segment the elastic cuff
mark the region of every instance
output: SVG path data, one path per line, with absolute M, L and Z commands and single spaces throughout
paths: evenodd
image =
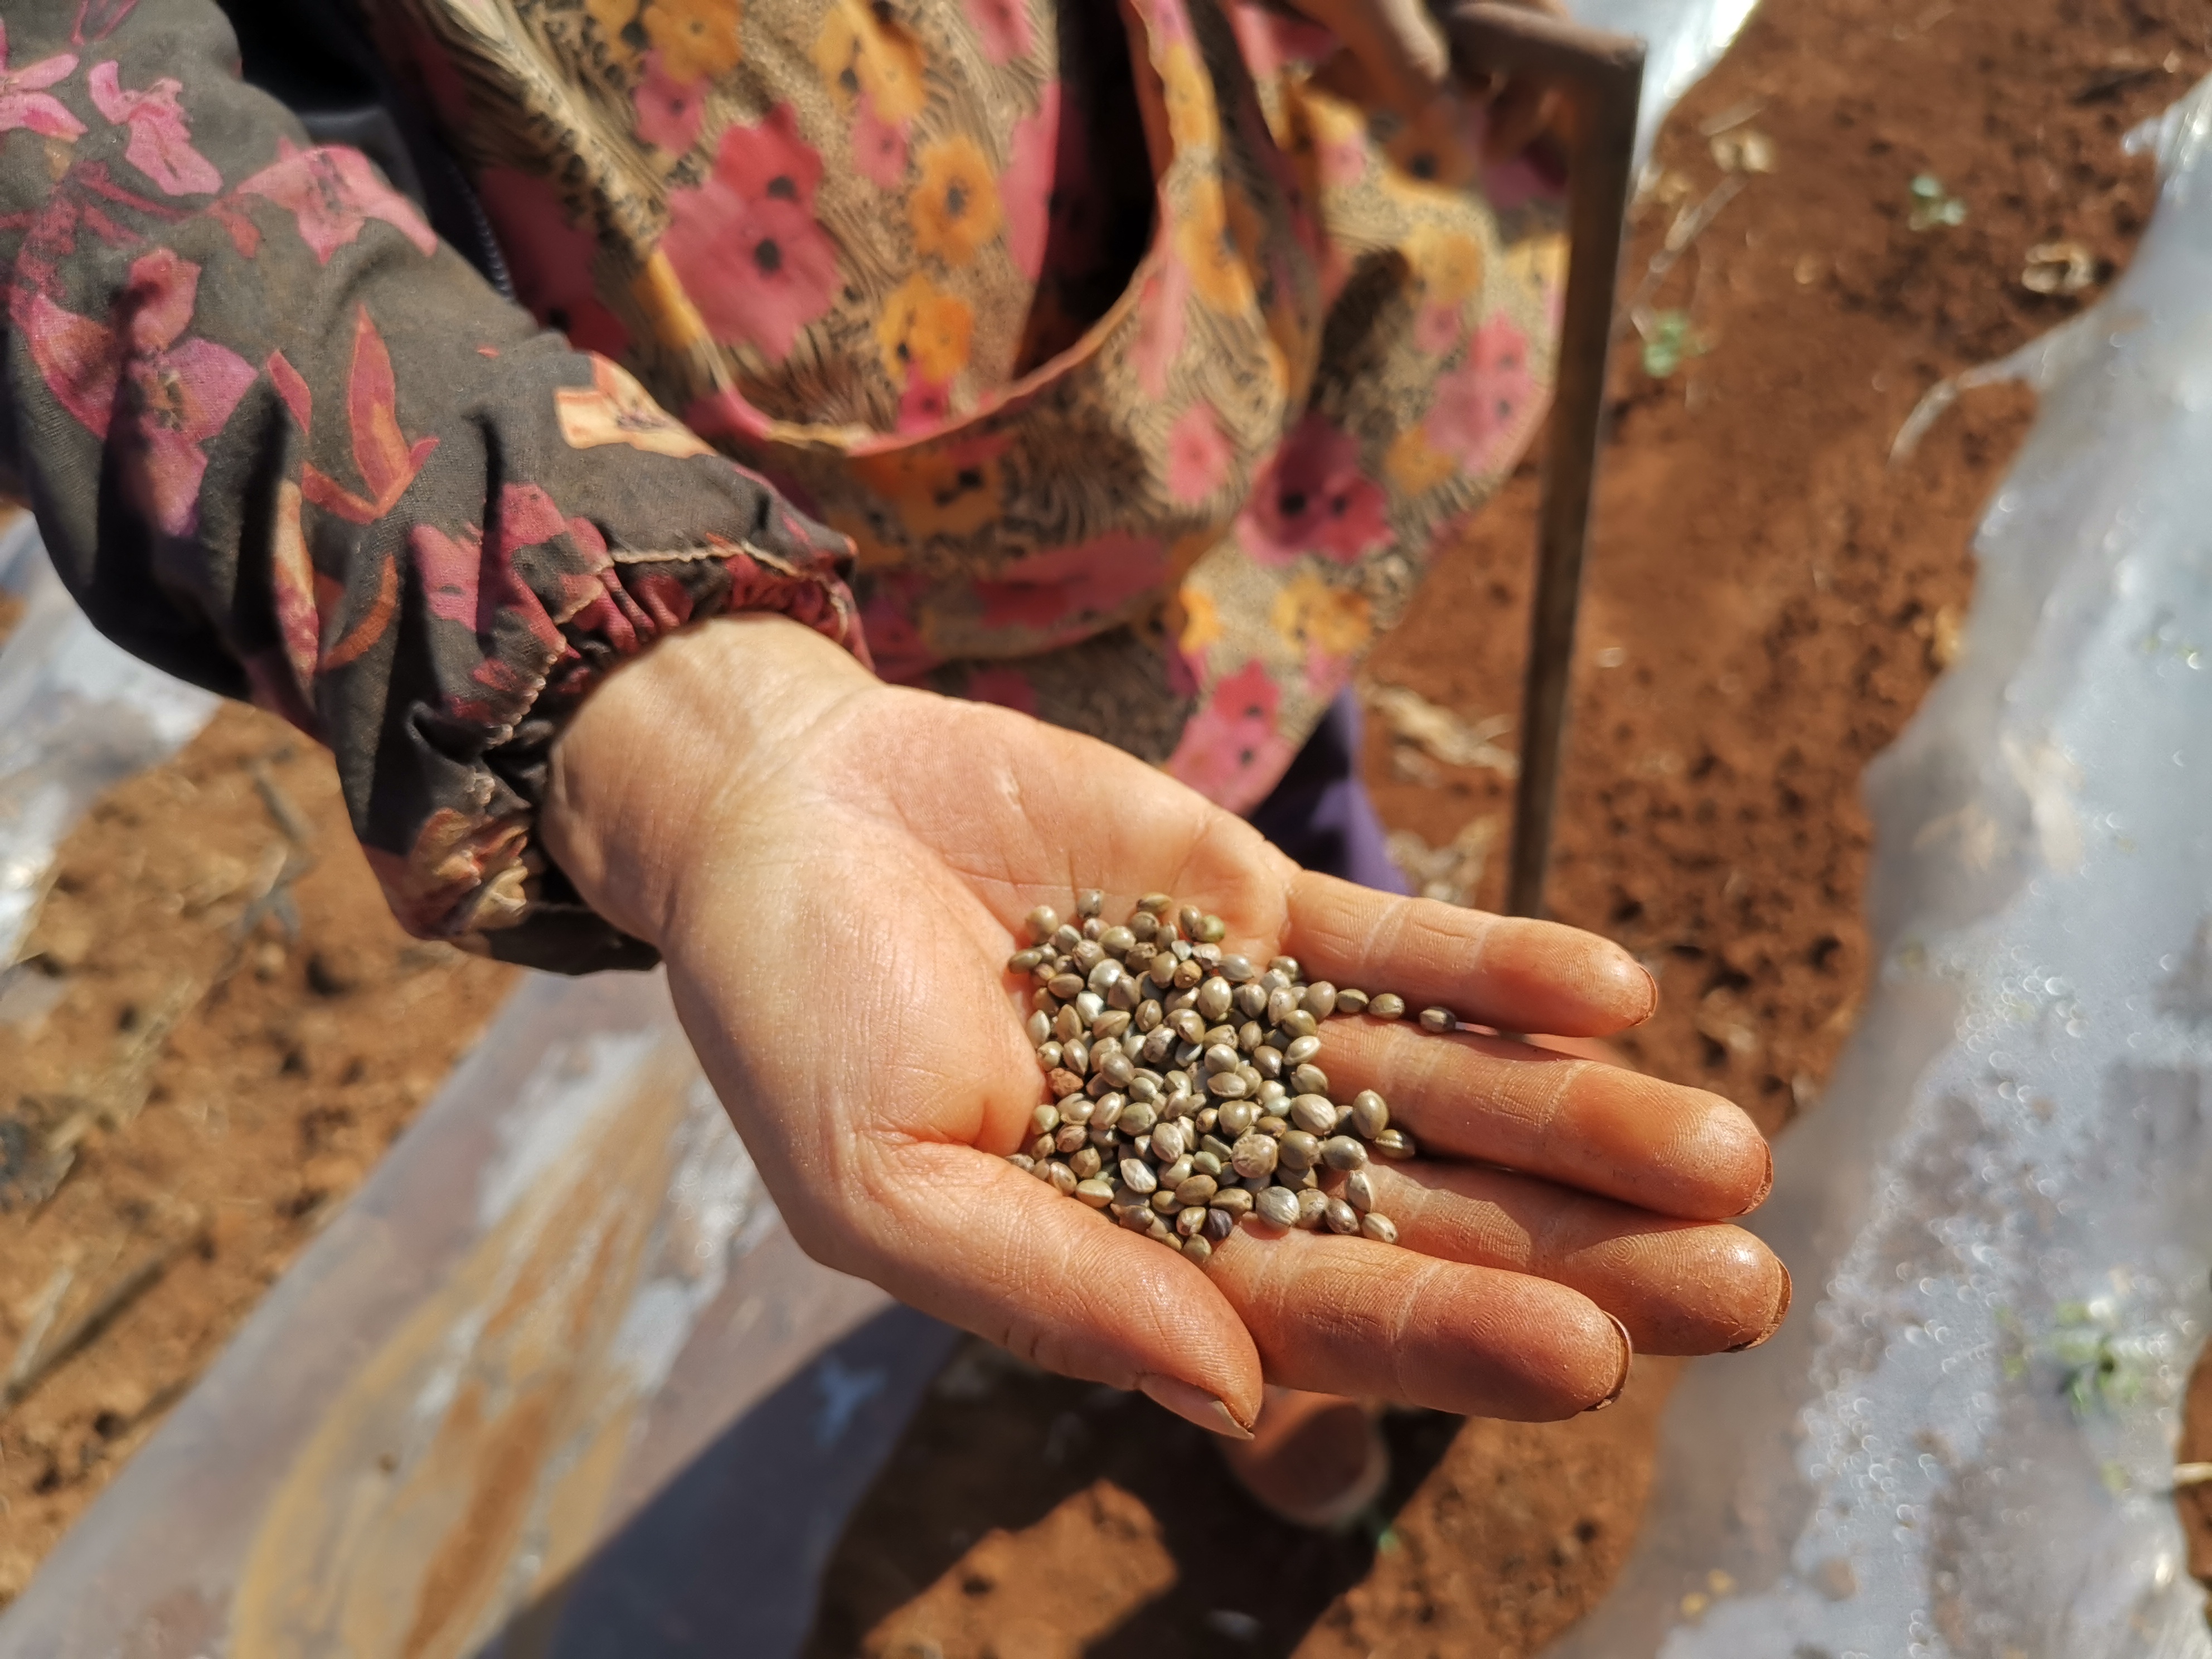
M 659 957 L 651 946 L 617 930 L 586 907 L 537 841 L 535 815 L 544 797 L 552 745 L 586 696 L 614 668 L 692 621 L 746 611 L 773 611 L 811 627 L 868 663 L 869 657 L 839 558 L 825 547 L 793 559 L 749 544 L 613 556 L 598 574 L 599 580 L 556 618 L 564 646 L 548 665 L 508 665 L 507 685 L 520 689 L 493 744 L 465 766 L 465 787 L 435 791 L 441 803 L 418 828 L 405 854 L 365 848 L 396 916 L 409 931 L 507 962 L 568 975 L 653 966 Z M 450 721 L 429 719 L 418 725 L 416 742 L 460 760 L 431 734 L 451 732 Z M 482 805 L 472 811 L 453 804 L 456 794 Z

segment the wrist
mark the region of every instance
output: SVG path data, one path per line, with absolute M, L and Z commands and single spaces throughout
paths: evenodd
M 539 827 L 544 844 L 589 906 L 616 927 L 665 951 L 685 888 L 703 851 L 724 842 L 716 830 L 804 758 L 825 725 L 855 700 L 884 689 L 845 651 L 802 625 L 770 614 L 720 617 L 670 636 L 611 674 L 582 703 L 553 748 Z

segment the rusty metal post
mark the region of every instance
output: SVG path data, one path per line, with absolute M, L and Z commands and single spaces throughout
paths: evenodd
M 1506 909 L 1512 915 L 1541 915 L 1561 764 L 1576 623 L 1601 435 L 1603 399 L 1626 210 L 1631 194 L 1645 49 L 1639 40 L 1583 27 L 1540 13 L 1494 3 L 1453 7 L 1443 19 L 1455 64 L 1468 70 L 1530 75 L 1552 82 L 1571 100 L 1570 259 L 1540 514 L 1539 544 L 1522 716 L 1522 737 Z

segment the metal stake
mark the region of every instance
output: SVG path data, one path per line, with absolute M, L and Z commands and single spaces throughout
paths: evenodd
M 1453 8 L 1443 19 L 1455 61 L 1467 70 L 1531 75 L 1556 84 L 1570 100 L 1573 117 L 1570 162 L 1570 260 L 1540 514 L 1538 557 L 1522 705 L 1522 732 L 1506 910 L 1514 915 L 1540 915 L 1557 801 L 1577 615 L 1602 428 L 1603 401 L 1626 215 L 1631 191 L 1645 51 L 1643 42 L 1501 3 L 1468 3 Z

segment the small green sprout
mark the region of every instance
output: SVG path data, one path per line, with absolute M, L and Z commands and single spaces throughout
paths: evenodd
M 2109 1308 L 2070 1302 L 2056 1310 L 2057 1331 L 2051 1340 L 2051 1352 L 2062 1369 L 2060 1391 L 2078 1418 L 2087 1418 L 2097 1408 L 2112 1409 L 2130 1403 L 2141 1390 L 2143 1358 L 2134 1345 L 2124 1341 L 2113 1328 L 2114 1319 Z
M 1995 1320 L 2000 1334 L 2001 1370 L 2005 1382 L 2016 1383 L 2027 1376 L 2029 1370 L 2028 1339 L 2017 1314 L 2010 1307 L 2000 1305 L 1995 1310 Z
M 1948 195 L 1941 180 L 1933 174 L 1923 173 L 1912 179 L 1909 187 L 1913 204 L 1907 222 L 1915 232 L 1957 226 L 1965 221 L 1968 210 L 1964 200 Z
M 1694 332 L 1686 312 L 1677 309 L 1653 313 L 1649 326 L 1644 330 L 1642 361 L 1646 374 L 1655 380 L 1665 380 L 1673 374 L 1690 357 L 1705 355 L 1711 348 Z

